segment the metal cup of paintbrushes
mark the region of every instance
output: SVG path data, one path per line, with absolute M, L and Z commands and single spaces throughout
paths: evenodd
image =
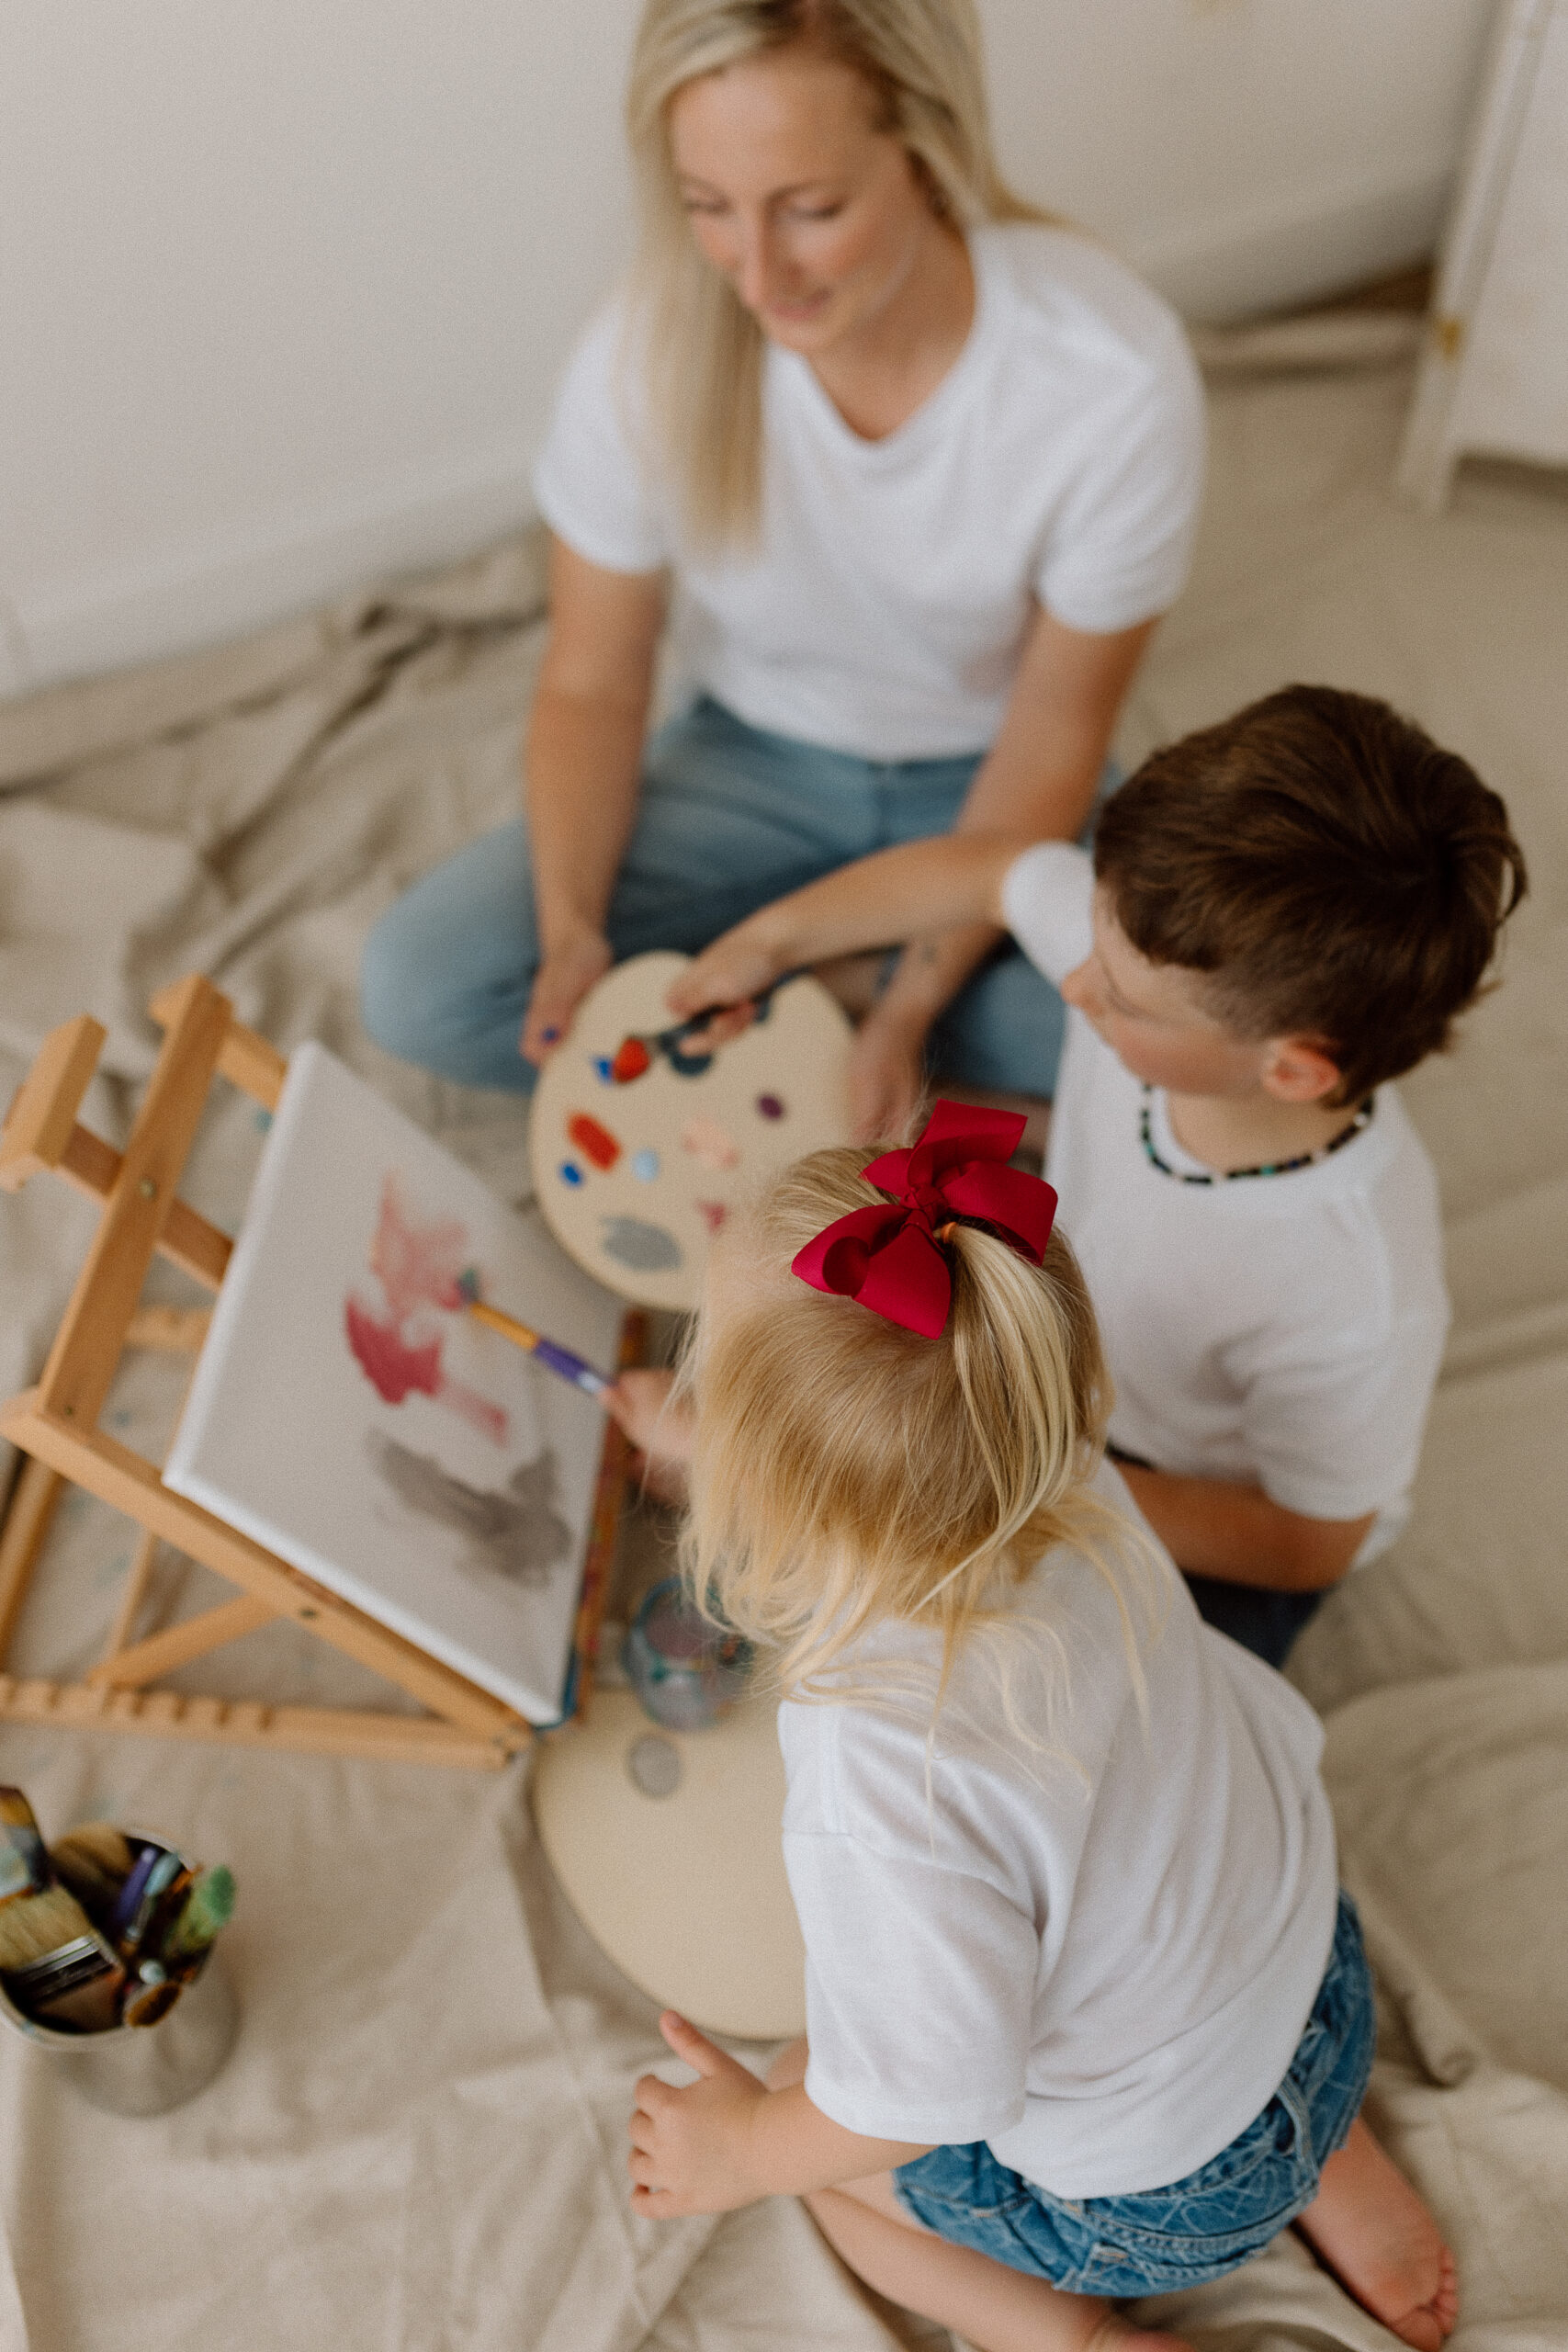
M 159 1967 L 137 1972 L 134 1950 L 129 1954 L 133 1974 L 144 1973 L 146 1981 L 133 1984 L 120 2024 L 93 2031 L 65 2031 L 25 2012 L 0 1982 L 0 2017 L 40 2050 L 85 2099 L 106 2111 L 142 2118 L 167 2111 L 194 2097 L 215 2076 L 229 2054 L 238 2030 L 238 2008 L 230 1977 L 209 1943 L 193 1956 L 175 1980 Z M 134 1831 L 126 1834 L 137 1855 L 137 1881 L 130 1887 L 130 1911 L 151 1915 L 163 1885 L 190 1878 L 191 1865 L 164 1841 Z

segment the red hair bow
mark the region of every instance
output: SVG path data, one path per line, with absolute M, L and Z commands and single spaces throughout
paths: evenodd
M 951 1304 L 951 1269 L 938 1237 L 939 1229 L 960 1216 L 983 1223 L 1017 1253 L 1038 1266 L 1043 1261 L 1058 1199 L 1049 1183 L 1007 1166 L 1027 1123 L 1024 1116 L 941 1100 L 913 1148 L 883 1154 L 863 1170 L 867 1182 L 898 1199 L 854 1211 L 834 1221 L 802 1249 L 793 1261 L 792 1272 L 820 1292 L 849 1295 L 886 1319 L 925 1337 L 937 1337 L 945 1328 Z

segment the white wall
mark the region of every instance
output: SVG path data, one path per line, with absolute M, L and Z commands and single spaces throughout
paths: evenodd
M 553 379 L 572 336 L 625 254 L 626 187 L 618 128 L 621 78 L 637 0 L 9 0 L 0 15 L 0 691 L 139 659 L 235 631 L 388 569 L 454 556 L 520 519 Z M 1431 248 L 1495 0 L 983 0 L 1002 156 L 1021 187 L 1108 235 L 1194 316 L 1224 317 L 1286 303 L 1419 256 Z

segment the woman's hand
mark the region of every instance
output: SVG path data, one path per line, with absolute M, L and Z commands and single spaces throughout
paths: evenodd
M 614 959 L 609 944 L 601 934 L 584 931 L 548 949 L 536 973 L 519 1043 L 520 1055 L 540 1066 L 568 1034 L 581 1001 L 609 968 Z
M 924 1046 L 928 1026 L 917 1017 L 903 1017 L 878 1005 L 868 1014 L 855 1034 L 848 1069 L 852 1141 L 858 1144 L 894 1145 L 903 1141 L 927 1087 Z
M 633 2210 L 658 2218 L 718 2212 L 744 2205 L 770 2192 L 771 2183 L 757 2176 L 756 2121 L 771 2095 L 763 2084 L 673 2011 L 660 2016 L 660 2028 L 671 2051 L 698 2074 L 699 2081 L 678 2090 L 649 2074 L 636 2084 L 629 2161 Z
M 606 1408 L 643 1458 L 643 1487 L 662 1500 L 680 1504 L 686 1497 L 686 1467 L 692 1453 L 696 1421 L 689 1405 L 671 1407 L 670 1400 L 675 1374 L 669 1370 L 634 1370 L 623 1373 L 604 1399 Z

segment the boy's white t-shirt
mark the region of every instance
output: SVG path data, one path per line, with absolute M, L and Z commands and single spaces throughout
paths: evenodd
M 1140 1138 L 1144 1089 L 1078 1011 L 1069 1007 L 1045 1169 L 1060 1197 L 1059 1218 L 1084 1271 L 1116 1389 L 1111 1440 L 1125 1452 L 1171 1474 L 1256 1482 L 1280 1506 L 1313 1518 L 1348 1520 L 1377 1512 L 1356 1565 L 1383 1550 L 1403 1526 L 1449 1320 L 1437 1183 L 1429 1159 L 1392 1085 L 1378 1089 L 1371 1125 L 1341 1149 L 1314 1165 L 1270 1177 L 1190 1185 L 1153 1166 Z M 1056 984 L 1090 952 L 1093 873 L 1087 852 L 1050 842 L 1027 850 L 1009 870 L 1002 890 L 1004 915 L 1026 956 Z M 1171 1169 L 1203 1173 L 1172 1136 L 1161 1091 L 1149 1096 L 1154 1148 Z
M 716 555 L 690 545 L 672 499 L 649 460 L 630 369 L 621 367 L 624 308 L 615 303 L 592 323 L 570 364 L 535 480 L 536 501 L 551 529 L 591 562 L 615 571 L 675 571 L 680 666 L 692 691 L 708 693 L 752 726 L 879 761 L 976 752 L 996 736 L 1035 603 L 1082 631 L 1116 632 L 1166 609 L 1186 579 L 1201 489 L 1206 427 L 1201 382 L 1177 315 L 1125 266 L 1086 236 L 1034 224 L 990 224 L 969 232 L 977 300 L 972 330 L 954 366 L 913 417 L 882 440 L 863 440 L 843 421 L 804 357 L 769 344 L 763 368 L 764 503 L 757 550 Z
M 807 1951 L 807 2097 L 847 2130 L 924 2145 L 986 2141 L 1001 2162 L 1060 2197 L 1114 2196 L 1177 2182 L 1225 2148 L 1259 2113 L 1285 2077 L 1320 1987 L 1333 1936 L 1337 1889 L 1333 1826 L 1317 1770 L 1324 1733 L 1309 1707 L 1272 1669 L 1204 1625 L 1151 1534 L 1160 1624 L 1134 1600 L 1131 1612 L 1148 1699 L 1143 1717 L 1115 1599 L 1093 1565 L 1065 1546 L 1049 1553 L 1014 1599 L 1010 1639 L 963 1644 L 927 1749 L 940 1636 L 915 1621 L 883 1625 L 855 1648 L 858 1680 L 922 1667 L 920 1688 L 873 1702 L 784 1702 L 778 1722 L 788 1780 L 783 1849 Z M 1101 1498 L 1137 1521 L 1127 1489 L 1108 1464 L 1095 1483 Z M 1009 1712 L 1036 1736 L 1032 1749 L 1009 1729 Z

